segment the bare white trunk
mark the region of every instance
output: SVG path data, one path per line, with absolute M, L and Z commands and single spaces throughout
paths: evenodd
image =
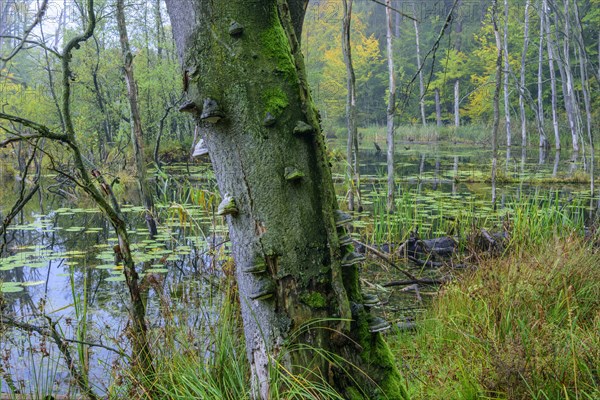
M 426 121 L 425 106 L 424 100 L 425 92 L 423 74 L 421 61 L 420 46 L 420 36 L 418 23 L 416 19 L 413 22 L 415 31 L 416 49 L 417 64 L 419 81 L 420 97 L 419 101 L 421 117 L 423 126 L 427 125 Z M 413 11 L 414 15 L 417 15 L 416 3 L 413 3 Z
M 439 90 L 437 87 L 435 90 L 435 100 L 436 114 L 436 118 L 437 126 L 442 126 L 441 106 L 440 101 L 440 95 Z
M 555 147 L 557 151 L 561 149 L 557 112 L 557 98 L 556 75 L 554 65 L 554 53 L 555 45 L 551 34 L 550 27 L 549 10 L 547 0 L 542 0 L 542 12 L 545 23 L 545 30 L 547 45 L 551 90 L 551 97 L 552 119 L 555 141 Z
M 537 84 L 538 94 L 537 92 L 538 117 L 539 121 L 542 126 L 544 125 L 544 118 L 543 95 L 543 63 L 544 57 L 543 53 L 544 33 L 544 20 L 543 10 L 540 15 L 540 33 L 539 37 L 538 60 L 538 79 Z M 547 147 L 547 140 L 544 136 L 540 135 L 540 147 Z
M 594 178 L 595 156 L 595 149 L 592 132 L 592 119 L 590 93 L 587 67 L 588 63 L 588 59 L 586 50 L 584 44 L 583 30 L 581 25 L 581 21 L 579 13 L 579 7 L 577 3 L 574 4 L 575 16 L 575 20 L 577 24 L 577 28 L 579 51 L 579 61 L 581 81 L 581 86 L 584 99 L 584 103 L 586 119 L 586 130 L 588 139 L 590 146 L 590 187 L 592 199 L 594 195 Z
M 521 123 L 521 135 L 523 144 L 527 144 L 527 130 L 524 93 L 525 87 L 525 74 L 528 46 L 529 48 L 529 16 L 530 0 L 526 0 L 524 14 L 525 12 L 524 25 L 524 39 L 522 55 L 521 59 L 520 78 L 519 104 Z
M 507 145 L 509 148 L 512 144 L 511 121 L 510 109 L 509 86 L 509 75 L 507 72 L 510 67 L 509 63 L 508 50 L 508 27 L 509 11 L 508 0 L 504 0 L 504 15 L 505 19 L 503 36 L 504 44 L 504 68 L 506 72 L 504 75 L 503 84 L 504 97 L 505 119 Z M 526 141 L 522 141 L 522 145 L 526 145 Z
M 392 29 L 391 0 L 386 0 L 386 42 L 389 82 L 389 93 L 387 109 L 387 166 L 388 178 L 387 207 L 388 211 L 392 211 L 394 207 L 395 180 L 394 173 L 394 127 L 395 105 L 395 95 L 396 89 L 395 74 L 393 60 L 392 33 Z
M 460 112 L 459 108 L 460 98 L 460 86 L 458 78 L 455 82 L 454 87 L 454 119 L 455 125 L 456 127 L 460 126 Z
M 496 208 L 496 186 L 497 164 L 497 140 L 500 114 L 499 109 L 499 99 L 501 83 L 502 67 L 502 58 L 503 54 L 502 43 L 497 22 L 497 0 L 493 0 L 492 5 L 492 21 L 494 32 L 495 41 L 497 49 L 496 62 L 495 87 L 493 102 L 494 115 L 492 137 L 492 206 Z
M 564 33 L 562 34 L 563 40 L 563 49 L 562 62 L 559 62 L 559 71 L 561 72 L 563 88 L 563 94 L 565 102 L 565 107 L 571 135 L 573 151 L 578 153 L 579 149 L 579 145 L 577 128 L 576 123 L 576 101 L 574 93 L 573 80 L 570 59 L 570 33 L 569 0 L 564 0 Z

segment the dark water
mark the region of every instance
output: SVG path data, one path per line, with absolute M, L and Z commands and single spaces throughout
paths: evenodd
M 93 205 L 54 188 L 54 195 L 47 190 L 32 200 L 6 234 L 7 248 L 0 262 L 0 275 L 3 312 L 21 322 L 47 328 L 47 315 L 68 338 L 77 338 L 127 352 L 128 344 L 126 336 L 128 299 L 121 267 L 115 264 L 113 247 L 117 241 L 109 225 Z M 157 213 L 161 222 L 159 235 L 151 240 L 143 223 L 142 208 L 130 205 L 140 203 L 124 186 L 118 193 L 125 203 L 123 209 L 129 221 L 135 259 L 145 272 L 159 277 L 160 285 L 149 292 L 148 317 L 154 330 L 168 324 L 160 302 L 166 300 L 180 311 L 179 320 L 194 330 L 200 330 L 216 318 L 214 304 L 206 301 L 218 301 L 218 287 L 223 274 L 221 266 L 228 261 L 225 227 L 215 215 L 217 200 L 210 192 L 215 190 L 214 179 L 210 179 L 209 164 L 198 166 L 181 166 L 170 168 L 173 178 L 161 173 L 154 180 L 158 202 Z M 401 143 L 398 150 L 396 172 L 399 179 L 399 197 L 415 204 L 413 215 L 422 222 L 440 215 L 450 216 L 462 209 L 488 216 L 491 212 L 489 175 L 491 152 L 480 148 L 451 144 L 429 144 Z M 536 148 L 523 152 L 519 149 L 501 153 L 499 170 L 506 176 L 521 182 L 498 185 L 499 201 L 533 193 L 540 196 L 554 196 L 564 202 L 576 198 L 580 213 L 589 219 L 598 200 L 590 195 L 589 184 L 566 184 L 559 181 L 586 175 L 590 170 L 589 162 L 583 158 L 552 153 L 540 154 Z M 73 389 L 67 369 L 55 345 L 48 340 L 24 331 L 5 327 L 0 335 L 0 353 L 2 357 L 2 392 L 9 392 L 7 376 L 24 392 L 42 394 L 50 390 L 66 393 Z M 385 155 L 366 147 L 360 157 L 364 211 L 355 225 L 355 235 L 371 240 L 383 237 L 376 231 L 383 226 L 376 221 L 385 193 Z M 367 291 L 375 292 L 392 306 L 381 311 L 385 313 L 401 312 L 403 316 L 420 312 L 426 293 L 384 291 L 378 284 L 400 277 L 391 267 L 373 267 L 365 276 L 363 285 Z M 74 344 L 71 350 L 77 362 L 85 361 L 89 367 L 90 381 L 100 393 L 104 392 L 112 371 L 122 360 L 118 354 L 104 348 L 91 348 L 79 354 Z M 5 216 L 15 200 L 20 184 L 1 169 L 0 216 Z M 340 202 L 345 200 L 345 174 L 343 163 L 335 163 L 334 170 Z M 411 217 L 399 216 L 405 220 L 399 229 L 406 231 L 415 228 Z M 53 187 L 53 177 L 45 177 L 44 187 Z M 555 182 L 540 184 L 534 181 L 554 177 Z M 431 235 L 437 232 L 431 223 Z M 334 142 L 331 147 L 343 146 Z

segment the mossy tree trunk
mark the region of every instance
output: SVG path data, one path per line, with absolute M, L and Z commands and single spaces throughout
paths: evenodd
M 192 101 L 184 108 L 193 113 L 203 130 L 220 191 L 225 201 L 221 208 L 226 216 L 232 243 L 247 348 L 256 398 L 267 399 L 272 390 L 269 374 L 275 359 L 296 373 L 309 371 L 331 383 L 349 398 L 404 398 L 404 392 L 394 360 L 380 334 L 369 332 L 367 312 L 362 308 L 357 265 L 342 268 L 342 258 L 352 248 L 340 246 L 335 219 L 337 203 L 318 115 L 310 98 L 299 43 L 306 0 L 232 0 L 225 2 L 206 0 L 168 0 L 167 5 L 187 87 L 187 97 Z M 355 380 L 318 355 L 316 349 L 324 350 L 354 363 L 371 377 L 366 377 L 347 365 Z

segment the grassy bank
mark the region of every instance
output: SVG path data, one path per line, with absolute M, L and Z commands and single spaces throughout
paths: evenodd
M 526 248 L 503 257 L 486 261 L 474 272 L 463 275 L 461 279 L 443 289 L 433 306 L 419 323 L 416 335 L 402 334 L 392 339 L 396 353 L 409 382 L 409 388 L 414 399 L 599 399 L 600 332 L 600 253 L 588 244 L 569 236 Z

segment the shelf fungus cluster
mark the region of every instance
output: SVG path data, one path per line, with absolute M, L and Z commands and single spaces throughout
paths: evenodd
M 346 225 L 352 222 L 352 216 L 340 210 L 334 210 L 334 219 L 337 230 L 339 246 L 343 253 L 341 264 L 342 268 L 348 268 L 359 264 L 366 260 L 365 255 L 352 251 L 352 239 L 346 230 Z M 354 318 L 358 316 L 358 309 L 368 311 L 372 308 L 381 304 L 380 299 L 375 295 L 362 293 L 362 303 L 352 303 L 353 314 Z M 380 317 L 369 315 L 368 320 L 368 328 L 371 333 L 375 333 L 384 331 L 390 328 L 392 324 Z
M 345 252 L 341 263 L 342 267 L 349 267 L 365 261 L 365 256 L 361 254 L 352 251 L 348 251 L 348 246 L 352 244 L 352 240 L 345 228 L 345 226 L 352 221 L 352 216 L 340 210 L 334 210 L 334 218 L 335 224 L 338 230 L 338 240 L 340 246 Z
M 273 280 L 266 274 L 268 270 L 266 260 L 261 257 L 257 257 L 251 264 L 242 269 L 242 272 L 254 275 L 258 277 L 257 289 L 250 294 L 249 298 L 252 300 L 266 300 L 272 298 L 276 291 L 276 286 Z

